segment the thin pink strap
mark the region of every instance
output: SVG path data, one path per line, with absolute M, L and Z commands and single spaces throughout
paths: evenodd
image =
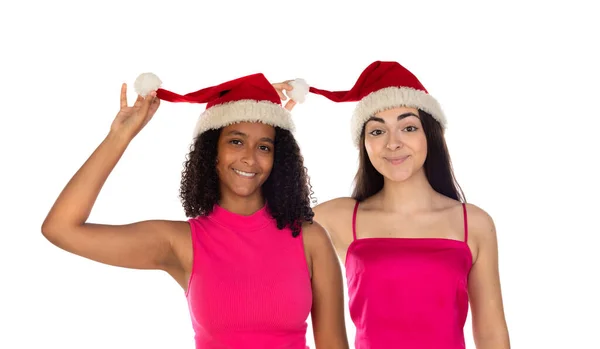
M 356 221 L 357 211 L 359 203 L 360 202 L 356 201 L 354 208 L 352 220 L 352 227 L 353 237 L 353 241 L 357 239 L 356 236 Z
M 464 227 L 464 241 L 467 242 L 468 240 L 468 222 L 467 215 L 466 204 L 464 203 L 462 204 L 463 208 Z

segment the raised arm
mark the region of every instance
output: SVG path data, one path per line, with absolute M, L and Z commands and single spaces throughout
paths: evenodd
M 99 193 L 105 182 L 131 141 L 154 115 L 160 104 L 154 93 L 145 98 L 138 97 L 134 105 L 129 107 L 126 98 L 127 87 L 124 83 L 121 89 L 121 106 L 107 136 L 69 182 L 60 194 L 42 225 L 42 233 L 51 243 L 67 251 L 92 260 L 111 265 L 139 269 L 161 269 L 165 270 L 180 267 L 172 246 L 177 234 L 182 234 L 188 229 L 187 222 L 161 221 L 146 221 L 123 225 L 103 225 L 86 222 Z
M 317 222 L 310 224 L 306 224 L 303 228 L 303 236 L 306 248 L 311 260 L 312 276 L 313 306 L 311 312 L 311 316 L 316 349 L 349 349 L 345 325 L 343 283 L 340 265 L 331 242 L 326 232 Z

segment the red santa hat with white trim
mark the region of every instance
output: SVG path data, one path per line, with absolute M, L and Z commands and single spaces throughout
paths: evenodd
M 240 122 L 260 122 L 285 129 L 294 132 L 295 128 L 290 112 L 282 106 L 281 99 L 275 89 L 262 73 L 258 73 L 239 78 L 217 85 L 182 95 L 161 88 L 162 82 L 154 73 L 144 73 L 139 75 L 134 84 L 134 91 L 143 97 L 155 90 L 159 99 L 171 102 L 206 103 L 206 110 L 200 115 L 194 130 L 193 138 L 210 129 L 216 129 Z M 297 79 L 291 82 L 294 88 L 287 96 L 299 103 L 303 102 L 309 88 L 305 81 L 301 79 Z
M 431 96 L 415 75 L 397 62 L 376 61 L 372 63 L 363 71 L 353 87 L 347 91 L 329 91 L 311 87 L 309 92 L 321 95 L 335 102 L 358 102 L 353 114 L 351 128 L 353 142 L 358 148 L 360 141 L 360 136 L 364 125 L 370 117 L 379 112 L 396 107 L 410 107 L 422 110 L 430 114 L 446 129 L 447 123 L 446 118 L 437 100 Z

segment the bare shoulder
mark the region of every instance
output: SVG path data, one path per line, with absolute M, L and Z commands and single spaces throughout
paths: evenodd
M 139 227 L 138 229 L 142 232 L 155 232 L 172 243 L 181 239 L 189 238 L 191 230 L 189 223 L 187 221 L 175 220 L 149 220 L 125 225 L 125 227 Z
M 191 235 L 192 229 L 191 224 L 187 221 L 168 221 L 168 227 L 166 231 L 169 235 L 173 243 L 175 248 L 182 248 L 186 250 L 191 246 Z
M 315 220 L 322 224 L 325 229 L 329 230 L 334 229 L 338 224 L 338 219 L 347 220 L 347 216 L 353 209 L 356 201 L 350 197 L 340 197 L 322 203 L 313 208 L 313 212 L 315 213 Z
M 302 227 L 302 233 L 305 245 L 309 250 L 314 251 L 325 247 L 329 244 L 331 244 L 331 240 L 329 235 L 322 225 L 321 225 L 316 221 L 311 222 L 305 222 Z
M 169 242 L 175 258 L 172 262 L 175 266 L 186 270 L 190 270 L 193 257 L 191 227 L 189 221 L 181 221 L 161 220 L 163 221 L 158 221 L 161 227 L 161 230 Z
M 479 241 L 484 241 L 492 239 L 495 239 L 496 233 L 495 223 L 490 215 L 483 209 L 475 205 L 471 204 L 466 204 L 468 223 L 469 232 L 470 236 L 475 238 Z
M 191 227 L 189 221 L 162 221 L 164 225 L 165 229 L 165 233 L 169 235 L 172 239 L 182 239 L 189 240 L 191 233 Z
M 166 232 L 175 234 L 182 233 L 189 230 L 189 223 L 184 220 L 153 220 L 147 222 L 151 222 L 155 227 L 160 229 Z
M 313 210 L 316 215 L 321 214 L 329 214 L 354 208 L 355 202 L 354 198 L 348 197 L 339 197 L 341 198 L 336 198 L 322 203 L 314 207 Z
M 303 226 L 303 242 L 307 256 L 312 261 L 325 259 L 326 260 L 332 259 L 334 260 L 337 258 L 332 238 L 324 227 L 314 220 L 313 223 L 305 223 Z
M 311 279 L 317 274 L 319 270 L 327 269 L 331 266 L 337 266 L 337 259 L 335 249 L 332 241 L 328 233 L 320 224 L 315 221 L 311 223 L 307 222 L 303 224 L 302 231 L 302 235 L 305 252 L 310 271 Z
M 323 228 L 325 228 L 336 248 L 340 252 L 345 251 L 345 249 L 350 242 L 352 238 L 351 230 L 352 214 L 356 201 L 350 197 L 339 197 L 341 198 L 332 199 L 317 206 L 312 210 L 315 214 L 314 220 L 320 223 Z

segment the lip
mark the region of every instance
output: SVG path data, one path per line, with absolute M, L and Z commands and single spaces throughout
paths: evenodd
M 407 154 L 407 156 L 389 157 L 384 157 L 384 159 L 393 165 L 398 165 L 403 163 L 409 157 Z
M 247 171 L 243 171 L 238 169 L 232 168 L 232 171 L 238 176 L 245 179 L 252 179 L 256 177 L 257 173 L 255 172 Z M 241 172 L 254 174 L 251 176 L 245 176 L 239 173 L 238 172 L 238 171 Z

